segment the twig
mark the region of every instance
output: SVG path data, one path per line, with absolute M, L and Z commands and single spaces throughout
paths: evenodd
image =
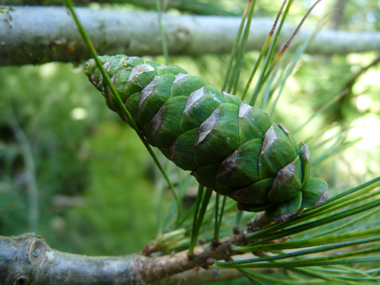
M 146 257 L 138 254 L 118 257 L 92 257 L 62 252 L 53 249 L 40 237 L 30 232 L 16 237 L 0 237 L 0 284 L 32 284 L 36 285 L 63 284 L 123 284 L 127 285 L 144 284 L 177 284 L 184 282 L 180 284 L 195 284 L 202 280 L 209 278 L 214 274 L 220 274 L 220 270 L 214 270 L 207 273 L 201 272 L 197 278 L 193 277 L 190 283 L 187 279 L 192 269 L 202 267 L 206 268 L 212 264 L 214 259 L 222 260 L 230 258 L 231 254 L 229 250 L 231 244 L 246 244 L 244 234 L 237 235 L 228 240 L 221 243 L 219 247 L 213 248 L 208 245 L 195 248 L 195 258 L 189 259 L 186 251 L 171 255 L 160 257 Z M 222 274 L 223 279 L 240 277 L 240 275 L 231 271 Z M 173 275 L 189 271 L 181 275 Z
M 366 66 L 362 68 L 355 74 L 351 80 L 346 83 L 344 88 L 343 89 L 341 93 L 343 93 L 345 89 L 351 90 L 353 86 L 356 82 L 359 77 L 369 69 L 374 66 L 378 64 L 380 61 L 380 52 L 375 59 L 369 64 Z
M 21 128 L 13 111 L 12 104 L 9 102 L 8 112 L 9 110 L 8 122 L 13 132 L 16 139 L 20 145 L 25 166 L 25 172 L 28 197 L 29 205 L 29 212 L 28 216 L 29 226 L 29 230 L 37 232 L 38 230 L 39 209 L 38 196 L 38 192 L 36 180 L 36 173 L 35 166 L 32 149 L 29 141 L 27 137 Z

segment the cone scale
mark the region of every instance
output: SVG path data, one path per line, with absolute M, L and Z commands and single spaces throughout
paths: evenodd
M 165 66 L 136 57 L 121 55 L 99 57 L 126 107 L 150 144 L 160 149 L 164 155 L 182 169 L 190 171 L 200 184 L 213 189 L 219 194 L 228 196 L 237 201 L 239 210 L 259 212 L 264 211 L 268 220 L 280 222 L 299 213 L 304 208 L 313 208 L 327 200 L 328 185 L 323 179 L 308 176 L 310 172 L 308 145 L 296 143 L 293 137 L 284 126 L 274 124 L 264 111 L 244 103 L 239 97 L 225 92 L 220 92 L 200 78 L 189 74 L 183 69 L 177 66 Z M 93 59 L 87 62 L 85 72 L 91 82 L 104 96 L 108 107 L 119 114 L 124 121 L 129 122 L 118 106 L 116 100 L 105 83 Z

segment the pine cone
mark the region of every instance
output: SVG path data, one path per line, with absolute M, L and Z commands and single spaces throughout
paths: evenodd
M 128 57 L 124 55 L 99 57 L 102 62 L 122 100 L 149 143 L 162 151 L 164 155 L 182 169 L 190 171 L 200 184 L 213 189 L 219 194 L 226 195 L 237 201 L 239 210 L 259 212 L 265 210 L 266 217 L 270 220 L 279 222 L 295 215 L 303 209 L 316 207 L 327 200 L 328 184 L 320 178 L 309 178 L 310 168 L 308 146 L 302 143 L 298 145 L 293 137 L 283 126 L 274 124 L 265 112 L 242 102 L 240 98 L 234 95 L 219 91 L 198 77 L 190 75 L 183 69 L 177 66 L 165 66 L 136 57 Z M 109 108 L 118 113 L 124 121 L 129 122 L 118 106 L 114 97 L 105 83 L 93 59 L 87 62 L 85 73 L 91 81 L 102 93 Z

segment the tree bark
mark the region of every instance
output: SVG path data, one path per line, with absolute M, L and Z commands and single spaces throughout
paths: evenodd
M 53 61 L 70 62 L 79 62 L 89 58 L 89 54 L 84 45 L 73 20 L 64 7 L 36 7 L 13 6 L 10 10 L 3 8 L 8 13 L 0 14 L 0 66 L 12 65 L 39 64 Z M 140 56 L 145 55 L 157 55 L 162 54 L 157 15 L 153 12 L 119 11 L 102 9 L 76 8 L 78 15 L 100 54 L 123 54 Z M 229 53 L 235 41 L 236 33 L 241 19 L 237 17 L 176 15 L 164 14 L 163 21 L 166 31 L 166 37 L 170 55 L 192 55 Z M 355 33 L 327 30 L 321 30 L 307 49 L 307 53 L 324 54 L 347 53 L 380 50 L 380 32 L 363 32 Z M 267 18 L 255 18 L 252 23 L 252 27 L 247 50 L 260 50 L 274 21 Z M 280 37 L 280 42 L 284 42 L 293 32 L 295 28 L 292 24 L 285 24 Z M 295 40 L 303 41 L 309 38 L 312 33 L 311 29 L 301 29 Z
M 214 259 L 218 260 L 229 259 L 232 254 L 230 249 L 231 244 L 246 244 L 247 240 L 243 232 L 217 244 L 209 244 L 196 247 L 193 256 L 189 258 L 186 250 L 173 255 L 154 257 L 145 256 L 138 254 L 116 257 L 92 257 L 62 252 L 52 249 L 41 237 L 32 233 L 28 233 L 14 237 L 0 237 L 0 284 L 5 285 L 19 284 L 48 285 L 68 284 L 73 285 L 85 284 L 89 285 L 96 284 L 116 284 L 135 285 L 154 284 L 158 285 L 191 284 L 198 284 L 206 282 L 231 279 L 243 276 L 235 270 L 216 269 L 200 270 L 201 267 L 207 268 L 212 264 Z
M 333 12 L 329 22 L 329 28 L 333 30 L 338 30 L 338 29 L 342 22 L 343 18 L 343 11 L 347 2 L 347 0 L 336 0 L 335 9 L 334 7 Z
M 235 3 L 235 7 L 229 7 L 228 11 L 223 7 L 223 3 L 218 3 L 214 2 L 211 4 L 194 1 L 172 0 L 162 1 L 162 7 L 164 10 L 175 9 L 183 12 L 204 15 L 231 15 L 240 16 L 244 9 L 246 3 L 242 1 Z M 156 9 L 156 0 L 73 0 L 74 5 L 83 6 L 93 3 L 99 3 L 101 4 L 108 3 L 121 5 L 126 4 L 131 4 L 137 7 L 142 7 L 142 8 L 155 11 Z M 63 3 L 56 0 L 2 0 L 0 4 L 10 6 L 18 5 L 39 6 L 61 6 Z

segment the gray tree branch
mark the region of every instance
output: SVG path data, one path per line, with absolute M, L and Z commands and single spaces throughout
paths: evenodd
M 189 258 L 186 250 L 173 255 L 154 257 L 149 257 L 138 254 L 116 257 L 92 257 L 62 252 L 53 249 L 40 237 L 30 232 L 16 237 L 0 237 L 0 284 L 6 285 L 17 284 L 51 285 L 68 284 L 73 285 L 78 284 L 116 284 L 135 285 L 154 284 L 158 285 L 191 284 L 198 284 L 206 282 L 231 279 L 242 275 L 234 270 L 199 270 L 200 266 L 206 268 L 213 263 L 213 259 L 229 259 L 232 253 L 228 248 L 233 244 L 247 244 L 244 232 L 218 244 L 210 244 L 196 247 L 193 258 Z M 197 273 L 191 273 L 195 269 Z
M 164 0 L 162 4 L 163 10 L 175 9 L 186 13 L 191 12 L 195 14 L 210 15 L 239 15 L 243 12 L 245 5 L 245 1 L 237 1 L 234 8 L 229 7 L 227 12 L 223 6 L 223 2 L 220 3 L 216 0 L 205 2 L 181 0 Z M 156 10 L 156 0 L 74 0 L 73 4 L 80 6 L 88 5 L 92 3 L 112 3 L 121 5 L 125 4 L 129 4 L 151 10 Z M 62 2 L 55 0 L 1 0 L 1 4 L 10 6 L 15 5 L 42 6 L 61 6 Z
M 36 64 L 54 61 L 69 62 L 79 62 L 89 58 L 89 54 L 84 45 L 71 17 L 64 7 L 35 7 L 14 6 L 6 13 L 0 15 L 0 66 L 11 65 Z M 77 8 L 78 15 L 100 54 L 116 54 L 120 53 L 130 55 L 158 55 L 162 53 L 156 12 L 121 11 L 101 9 Z M 166 28 L 166 36 L 170 55 L 193 55 L 229 53 L 234 43 L 240 21 L 238 17 L 174 15 L 164 14 L 163 21 Z M 308 53 L 322 54 L 347 53 L 380 50 L 380 32 L 360 32 L 356 33 L 328 30 L 321 30 L 307 50 Z M 247 46 L 248 50 L 259 50 L 268 34 L 273 23 L 273 19 L 261 18 L 255 18 L 252 23 L 250 38 Z M 290 24 L 285 24 L 279 42 L 284 42 L 296 28 Z M 295 40 L 304 41 L 310 37 L 312 30 L 308 29 L 301 29 Z

